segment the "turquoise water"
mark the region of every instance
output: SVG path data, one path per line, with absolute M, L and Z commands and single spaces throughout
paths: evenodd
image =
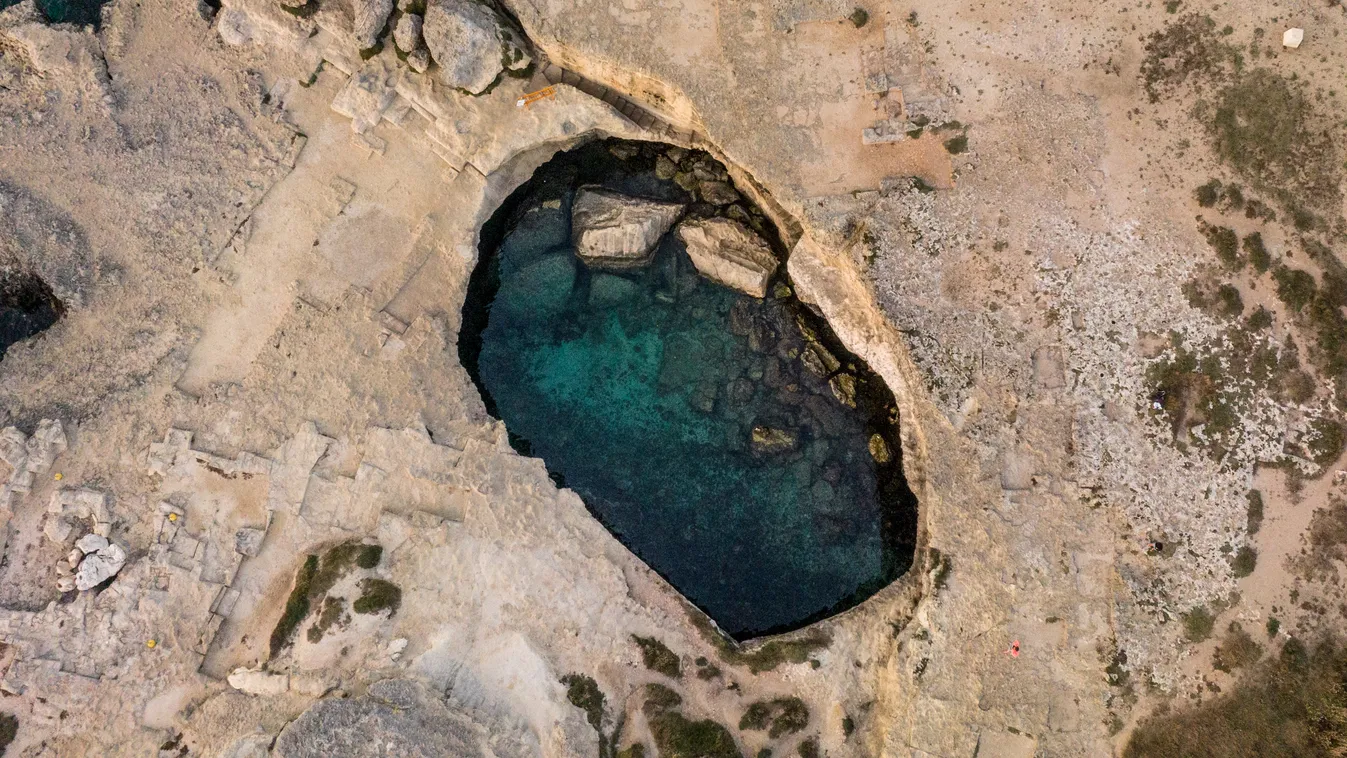
M 667 235 L 650 267 L 620 275 L 586 268 L 569 247 L 569 202 L 585 168 L 606 167 L 600 174 L 612 188 L 672 199 L 681 191 L 617 166 L 592 149 L 558 159 L 581 164 L 581 171 L 547 169 L 504 208 L 495 228 L 502 232 L 498 248 L 485 250 L 465 312 L 463 357 L 494 414 L 504 420 L 518 450 L 543 459 L 557 481 L 575 490 L 618 538 L 736 638 L 792 628 L 857 602 L 904 571 L 911 559 L 915 506 L 895 463 L 880 467 L 868 450 L 870 435 L 878 432 L 897 444 L 890 395 L 863 367 L 856 367 L 857 409 L 843 404 L 806 354 L 815 349 L 798 326 L 802 308 L 791 297 L 754 300 L 701 278 L 673 236 Z M 794 442 L 771 450 L 753 444 L 754 429 L 784 430 Z

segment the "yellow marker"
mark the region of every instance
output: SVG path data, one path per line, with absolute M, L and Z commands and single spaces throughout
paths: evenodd
M 63 479 L 63 474 L 59 472 L 54 475 L 54 480 L 59 481 Z
M 175 522 L 179 516 L 175 513 L 170 513 L 169 515 L 168 513 L 168 518 L 171 522 Z
M 150 639 L 146 641 L 146 647 L 152 649 L 156 647 L 157 643 L 156 639 Z

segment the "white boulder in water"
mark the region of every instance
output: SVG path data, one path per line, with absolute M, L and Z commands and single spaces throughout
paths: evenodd
M 648 264 L 659 241 L 683 212 L 683 205 L 628 196 L 602 189 L 582 188 L 577 193 L 572 209 L 573 242 L 577 255 L 584 261 L 594 267 L 617 269 L 635 268 Z
M 715 282 L 757 298 L 765 298 L 768 282 L 780 263 L 767 242 L 738 222 L 723 218 L 687 219 L 678 228 L 678 235 L 686 247 L 687 253 L 700 273 Z

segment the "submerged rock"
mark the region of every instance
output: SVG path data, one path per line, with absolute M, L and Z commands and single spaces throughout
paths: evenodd
M 676 203 L 668 203 L 627 196 L 605 190 L 584 188 L 577 193 L 572 210 L 573 241 L 577 255 L 589 265 L 602 268 L 627 269 L 646 265 L 650 260 L 660 239 L 683 212 L 683 205 Z
M 876 433 L 871 435 L 868 442 L 868 448 L 872 457 L 877 463 L 884 464 L 892 460 L 892 453 L 888 444 L 881 435 Z
M 500 20 L 489 7 L 471 0 L 431 0 L 427 7 L 424 19 L 423 34 L 430 55 L 440 67 L 440 78 L 446 85 L 475 94 L 483 93 L 504 71 L 502 60 L 502 33 Z
M 758 298 L 765 297 L 769 280 L 780 263 L 765 241 L 738 222 L 722 218 L 685 220 L 678 228 L 678 234 L 695 266 L 704 276 L 725 286 Z
M 794 449 L 798 441 L 797 436 L 790 431 L 766 426 L 756 426 L 752 429 L 751 440 L 754 450 L 765 453 L 776 453 L 788 451 Z
M 545 319 L 563 311 L 569 299 L 575 282 L 575 262 L 571 255 L 564 254 L 550 254 L 503 279 L 495 304 L 508 317 L 520 320 Z
M 716 206 L 724 206 L 737 202 L 740 198 L 738 193 L 728 182 L 714 181 L 703 181 L 699 187 L 699 194 L 704 201 Z

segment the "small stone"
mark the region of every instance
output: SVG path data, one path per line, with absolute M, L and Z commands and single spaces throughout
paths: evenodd
M 72 576 L 59 576 L 56 583 L 56 586 L 59 591 L 64 593 L 72 591 L 76 589 L 76 579 Z
M 869 451 L 872 457 L 877 463 L 882 464 L 889 463 L 892 459 L 892 453 L 888 444 L 882 436 L 876 433 L 871 435 L 868 444 Z
M 85 554 L 83 551 L 78 548 L 72 548 L 66 556 L 66 562 L 72 569 L 78 566 L 83 559 Z
M 719 181 L 703 181 L 699 187 L 699 195 L 706 202 L 716 206 L 724 206 L 729 205 L 739 200 L 740 196 L 729 183 Z
M 397 48 L 406 53 L 411 53 L 421 47 L 422 39 L 423 16 L 413 13 L 405 13 L 399 19 L 394 29 L 394 40 Z
M 1283 44 L 1285 48 L 1296 49 L 1302 44 L 1304 37 L 1304 28 L 1288 28 L 1283 35 Z
M 289 677 L 284 674 L 278 674 L 256 669 L 241 668 L 236 669 L 227 676 L 227 681 L 230 686 L 246 694 L 261 696 L 277 696 L 289 691 Z
M 677 172 L 677 167 L 675 163 L 665 156 L 661 155 L 656 158 L 655 167 L 655 175 L 662 180 L 672 180 Z
M 407 63 L 412 70 L 418 73 L 424 73 L 428 70 L 430 63 L 430 53 L 424 48 L 419 48 L 407 54 Z
M 96 534 L 87 534 L 77 540 L 76 547 L 83 554 L 93 553 L 107 547 L 109 543 L 106 539 Z

